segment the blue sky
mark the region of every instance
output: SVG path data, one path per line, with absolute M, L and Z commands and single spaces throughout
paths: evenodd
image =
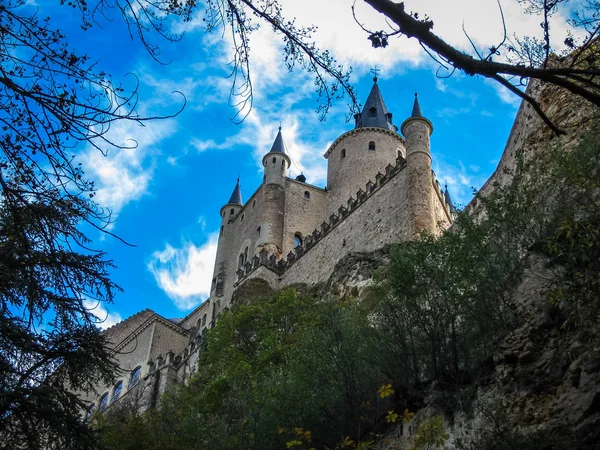
M 184 93 L 188 104 L 178 117 L 148 123 L 143 128 L 131 123 L 118 123 L 109 131 L 117 142 L 138 141 L 136 149 L 113 151 L 106 157 L 83 147 L 79 156 L 99 188 L 98 202 L 113 209 L 116 220 L 111 231 L 136 246 L 131 248 L 108 236 L 92 235 L 97 248 L 106 251 L 119 268 L 113 278 L 125 290 L 109 308 L 104 327 L 148 307 L 167 317 L 182 317 L 207 297 L 212 274 L 220 207 L 227 201 L 239 175 L 244 198 L 248 199 L 262 180 L 260 157 L 269 150 L 281 120 L 284 141 L 293 160 L 291 176 L 303 171 L 309 182 L 324 187 L 326 175 L 325 150 L 339 135 L 353 127 L 344 121 L 348 110 L 345 100 L 336 103 L 323 123 L 318 120 L 312 76 L 299 71 L 288 73 L 282 62 L 281 43 L 266 26 L 253 35 L 251 52 L 255 105 L 243 124 L 231 122 L 236 110 L 229 103 L 231 51 L 229 41 L 219 32 L 205 35 L 200 14 L 187 24 L 171 24 L 176 30 L 187 32 L 181 43 L 160 42 L 163 61 L 171 61 L 167 66 L 154 62 L 137 40 L 132 42 L 122 21 L 101 19 L 89 32 L 80 30 L 77 15 L 65 7 L 48 10 L 49 2 L 36 0 L 43 12 L 48 12 L 78 50 L 98 61 L 98 66 L 131 87 L 134 80 L 128 73 L 135 73 L 140 84 L 140 113 L 148 115 L 167 115 L 179 110 L 183 98 L 173 91 Z M 399 126 L 411 111 L 414 90 L 418 91 L 423 113 L 433 122 L 432 149 L 434 169 L 441 183 L 447 182 L 455 203 L 465 204 L 495 169 L 520 102 L 513 95 L 480 78 L 456 74 L 448 78 L 436 77 L 436 65 L 413 41 L 395 38 L 387 49 L 373 49 L 351 17 L 350 0 L 330 0 L 326 2 L 283 0 L 284 10 L 304 24 L 318 24 L 317 43 L 323 48 L 330 48 L 340 62 L 353 67 L 352 81 L 362 102 L 372 86 L 371 67 L 381 68 L 379 85 L 395 123 Z M 455 45 L 468 50 L 468 43 L 461 29 L 463 22 L 475 44 L 484 49 L 501 40 L 502 30 L 496 0 L 454 1 L 450 10 L 446 1 L 406 0 L 406 8 L 428 13 L 435 21 L 435 31 Z M 520 35 L 540 29 L 537 18 L 525 16 L 515 0 L 502 1 L 508 29 Z M 382 28 L 381 19 L 365 5 L 358 4 L 357 17 L 371 28 Z M 103 305 L 95 310 L 102 319 L 107 315 Z M 564 28 L 564 18 L 556 16 L 555 26 Z

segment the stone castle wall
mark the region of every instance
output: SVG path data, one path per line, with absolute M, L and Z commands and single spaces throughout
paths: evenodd
M 294 249 L 294 235 L 299 232 L 303 238 L 309 235 L 314 229 L 318 228 L 326 215 L 327 198 L 328 192 L 322 189 L 294 180 L 286 179 L 286 195 L 285 214 L 284 231 L 282 253 L 284 256 Z
M 238 281 L 233 289 L 249 279 L 262 278 L 274 288 L 279 288 L 298 283 L 315 284 L 328 279 L 337 263 L 347 254 L 358 252 L 371 252 L 392 243 L 402 242 L 411 239 L 410 213 L 408 206 L 408 179 L 405 159 L 399 156 L 394 166 L 388 165 L 385 169 L 385 173 L 378 173 L 373 181 L 369 181 L 332 215 L 310 234 L 306 236 L 303 245 L 288 253 L 285 258 L 280 260 L 264 252 L 252 259 L 243 270 L 238 270 Z M 429 194 L 434 200 L 434 211 L 436 219 L 440 224 L 449 224 L 451 220 L 449 205 L 445 204 L 438 181 L 434 181 L 429 188 Z M 432 171 L 431 179 L 435 178 Z
M 374 180 L 377 173 L 384 173 L 387 165 L 393 164 L 399 155 L 405 157 L 404 139 L 396 133 L 385 129 L 368 127 L 355 129 L 345 133 L 336 140 L 327 151 L 325 156 L 328 160 L 327 185 L 328 193 L 328 205 L 324 217 L 328 217 L 337 211 L 341 204 L 345 204 L 350 197 L 354 196 L 359 189 L 363 188 L 369 180 Z M 369 150 L 369 142 L 375 143 L 375 150 Z

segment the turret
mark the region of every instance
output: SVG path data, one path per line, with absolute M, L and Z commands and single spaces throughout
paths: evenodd
M 406 154 L 408 177 L 408 201 L 412 238 L 417 238 L 423 233 L 435 234 L 436 230 L 433 190 L 433 182 L 431 166 L 430 136 L 433 131 L 433 125 L 429 120 L 423 117 L 417 95 L 416 93 L 411 116 L 403 122 L 401 129 L 406 139 Z
M 222 219 L 221 224 L 218 243 L 212 282 L 211 287 L 211 296 L 219 296 L 223 295 L 223 290 L 227 272 L 227 264 L 231 254 L 232 232 L 229 225 L 229 221 L 234 218 L 243 206 L 240 183 L 239 178 L 228 202 L 221 208 L 220 213 Z
M 284 226 L 285 198 L 285 189 L 286 177 L 291 161 L 286 153 L 280 127 L 274 142 L 270 150 L 263 158 L 264 173 L 263 192 L 263 200 L 259 214 L 259 226 L 256 231 L 257 238 L 255 252 L 257 254 L 264 250 L 269 254 L 275 254 L 278 260 L 281 256 Z
M 263 157 L 264 175 L 264 185 L 275 183 L 284 186 L 285 184 L 285 178 L 291 163 L 289 156 L 285 153 L 285 147 L 282 136 L 280 127 L 277 135 L 270 151 Z
M 374 78 L 371 90 L 362 111 L 355 115 L 355 127 L 335 140 L 324 156 L 328 159 L 327 179 L 328 199 L 328 215 L 337 212 L 340 206 L 345 205 L 350 197 L 356 198 L 357 190 L 364 190 L 367 182 L 375 179 L 378 172 L 385 173 L 386 167 L 390 164 L 394 165 L 398 155 L 404 153 L 404 142 L 397 132 L 397 128 L 392 122 L 392 113 L 388 111 L 378 84 L 378 79 Z

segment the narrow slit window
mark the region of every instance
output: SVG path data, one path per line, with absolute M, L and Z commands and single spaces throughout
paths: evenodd
M 232 207 L 230 210 L 230 215 L 233 215 L 234 214 L 234 210 Z
M 242 223 L 244 220 L 245 214 L 242 214 L 240 220 Z
M 123 384 L 123 383 L 121 380 L 115 387 L 113 393 L 111 401 L 111 403 L 114 403 L 120 396 L 122 390 Z
M 346 156 L 346 150 L 344 147 L 341 151 L 341 158 L 345 158 Z
M 131 375 L 130 380 L 128 385 L 128 389 L 130 389 L 136 385 L 139 381 L 141 373 L 141 367 L 136 367 L 131 373 Z
M 257 234 L 259 238 L 261 235 L 261 228 L 260 225 L 257 229 Z
M 274 156 L 272 159 L 272 163 L 275 164 L 276 163 L 276 159 Z

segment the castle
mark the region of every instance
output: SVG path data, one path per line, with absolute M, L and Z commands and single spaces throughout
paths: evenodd
M 400 136 L 374 77 L 374 84 L 361 112 L 355 115 L 355 128 L 344 133 L 333 142 L 324 155 L 327 160 L 327 185 L 325 189 L 308 184 L 303 174 L 294 179 L 287 176 L 291 161 L 285 149 L 281 127 L 272 146 L 262 159 L 264 170 L 263 182 L 247 201 L 243 204 L 239 180 L 229 200 L 220 210 L 221 223 L 210 297 L 183 319 L 167 319 L 150 310 L 145 310 L 106 330 L 105 335 L 122 371 L 115 386 L 98 386 L 96 393 L 80 394 L 90 405 L 87 415 L 96 409 L 104 409 L 118 401 L 127 401 L 140 409 L 152 407 L 163 392 L 173 383 L 186 381 L 196 368 L 199 344 L 206 329 L 214 325 L 220 313 L 230 307 L 234 291 L 250 279 L 260 278 L 276 289 L 299 283 L 311 285 L 325 281 L 332 275 L 335 266 L 344 256 L 357 252 L 372 252 L 389 244 L 416 239 L 423 233 L 435 234 L 452 223 L 454 208 L 447 189 L 443 191 L 431 169 L 430 138 L 434 125 L 422 114 L 416 93 L 411 116 L 402 123 Z

